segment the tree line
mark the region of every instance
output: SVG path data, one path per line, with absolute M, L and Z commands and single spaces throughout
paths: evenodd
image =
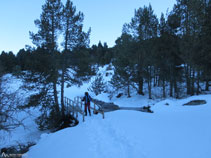
M 83 81 L 89 80 L 91 76 L 95 75 L 97 67 L 113 63 L 114 69 L 114 74 L 110 82 L 115 92 L 119 91 L 123 91 L 131 98 L 131 91 L 135 89 L 139 95 L 145 95 L 144 87 L 147 85 L 147 93 L 150 100 L 153 95 L 153 88 L 162 87 L 162 92 L 161 96 L 164 98 L 168 96 L 180 98 L 184 92 L 188 95 L 200 94 L 204 90 L 208 91 L 210 86 L 211 76 L 211 49 L 210 45 L 211 41 L 211 1 L 207 0 L 177 0 L 172 10 L 164 14 L 162 13 L 159 20 L 155 14 L 151 5 L 138 8 L 135 13 L 130 22 L 123 25 L 122 34 L 116 41 L 115 46 L 108 48 L 107 44 L 99 42 L 98 45 L 89 46 L 89 37 L 91 30 L 90 28 L 86 33 L 83 29 L 83 24 L 84 16 L 82 12 L 77 12 L 73 3 L 69 0 L 64 4 L 59 0 L 46 0 L 42 8 L 42 12 L 39 19 L 34 21 L 38 29 L 36 33 L 30 32 L 30 37 L 36 46 L 35 48 L 30 46 L 21 50 L 15 55 L 11 52 L 2 52 L 0 56 L 0 73 L 13 73 L 20 76 L 25 79 L 27 88 L 38 89 L 39 93 L 30 97 L 30 101 L 26 107 L 33 106 L 41 106 L 42 115 L 37 120 L 41 129 L 58 127 L 66 119 L 65 108 L 63 99 L 64 93 L 64 86 L 82 85 Z M 61 49 L 59 49 L 59 37 L 62 37 Z M 101 84 L 102 77 L 98 76 L 97 82 Z M 97 85 L 98 88 L 105 88 L 104 84 L 101 86 Z M 98 95 L 101 92 L 97 91 Z
M 152 89 L 157 86 L 162 87 L 162 97 L 164 98 L 168 96 L 179 98 L 184 91 L 188 95 L 192 95 L 201 93 L 204 90 L 208 91 L 209 89 L 211 78 L 211 54 L 210 50 L 211 28 L 211 2 L 207 0 L 177 0 L 172 11 L 166 13 L 166 16 L 162 13 L 159 20 L 154 13 L 151 5 L 142 7 L 136 10 L 135 9 L 135 14 L 130 23 L 124 24 L 121 37 L 118 38 L 114 47 L 115 56 L 113 60 L 113 63 L 115 67 L 115 73 L 112 84 L 118 89 L 124 87 L 127 92 L 128 97 L 130 97 L 130 89 L 136 87 L 138 94 L 144 95 L 144 83 L 147 83 L 149 98 L 152 98 Z M 165 93 L 169 87 L 169 94 Z M 205 84 L 204 88 L 201 86 Z

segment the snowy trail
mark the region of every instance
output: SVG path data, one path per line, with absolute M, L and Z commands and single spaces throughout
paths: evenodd
M 43 135 L 41 141 L 36 146 L 32 147 L 30 151 L 27 156 L 31 158 L 38 158 L 36 157 L 42 158 L 47 157 L 58 158 L 62 157 L 65 158 L 69 158 L 69 155 L 75 155 L 72 157 L 77 158 L 87 157 L 94 158 L 132 158 L 130 157 L 136 158 L 140 157 L 145 158 L 144 154 L 137 148 L 140 148 L 140 141 L 138 146 L 137 144 L 137 140 L 131 139 L 132 137 L 126 133 L 115 124 L 111 118 L 107 118 L 103 120 L 101 116 L 97 115 L 98 116 L 94 115 L 94 116 L 86 118 L 86 122 L 74 128 L 68 128 L 53 134 L 47 134 Z M 50 146 L 50 144 L 54 144 L 54 146 Z
M 98 158 L 99 156 L 102 158 L 115 157 L 128 158 L 133 157 L 138 154 L 135 154 L 135 143 L 133 140 L 129 139 L 127 134 L 122 130 L 118 129 L 114 126 L 112 124 L 112 120 L 108 119 L 104 121 L 103 121 L 99 119 L 91 119 L 93 120 L 89 121 L 89 126 L 87 131 L 87 135 L 91 143 L 90 150 L 92 150 L 94 154 L 93 157 L 94 157 Z M 139 151 L 139 155 L 142 155 L 141 151 L 140 153 Z

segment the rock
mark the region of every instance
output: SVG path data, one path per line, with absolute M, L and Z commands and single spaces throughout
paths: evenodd
M 185 104 L 182 105 L 184 106 L 188 105 L 189 106 L 194 105 L 192 106 L 197 105 L 202 105 L 208 103 L 204 100 L 194 100 L 189 102 Z
M 123 94 L 124 93 L 119 93 L 116 97 L 116 98 L 120 98 Z
M 114 104 L 115 103 L 107 103 L 102 101 L 96 100 L 98 99 L 93 99 L 93 102 L 96 104 L 101 106 L 102 107 L 101 111 L 102 110 L 105 112 L 114 111 L 115 110 L 119 110 L 119 106 Z
M 115 103 L 108 103 L 95 99 L 93 99 L 93 102 L 96 104 L 101 106 L 101 109 L 98 110 L 103 110 L 104 112 L 108 112 L 118 110 L 132 110 L 144 112 L 151 113 L 153 113 L 152 109 L 151 111 L 151 106 L 135 107 L 118 107 L 120 106 L 113 104 Z
M 151 111 L 151 106 L 144 106 L 142 111 L 145 112 L 153 113 L 152 109 Z

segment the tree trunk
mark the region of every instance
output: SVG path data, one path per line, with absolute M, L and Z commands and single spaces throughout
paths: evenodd
M 188 95 L 191 94 L 191 90 L 190 89 L 191 85 L 190 84 L 190 72 L 189 74 L 190 70 L 189 71 L 190 67 L 188 66 L 187 65 L 185 72 L 186 70 L 185 74 L 186 78 L 186 83 L 187 93 Z
M 148 72 L 148 89 L 149 95 L 149 99 L 152 99 L 151 92 L 152 85 L 150 84 L 152 84 L 151 81 L 151 66 L 147 69 L 149 69 Z
M 165 79 L 163 79 L 163 98 L 166 98 L 166 90 Z
M 156 82 L 157 84 L 156 79 L 157 77 L 155 75 L 153 82 L 153 87 L 156 87 L 157 86 Z
M 198 69 L 197 76 L 197 92 L 196 92 L 198 96 L 200 92 L 200 71 Z
M 52 75 L 53 79 L 52 77 L 53 88 L 53 92 L 55 105 L 55 109 L 58 115 L 60 114 L 58 96 L 57 86 L 58 76 L 58 68 L 56 56 L 54 50 L 52 50 L 52 53 L 53 61 L 55 61 L 55 65 L 53 65 L 53 70 Z
M 138 94 L 143 95 L 144 95 L 143 90 L 143 77 L 140 77 L 139 80 L 138 84 L 139 88 L 138 86 L 139 90 L 138 88 Z
M 157 86 L 160 87 L 162 83 L 161 79 L 159 78 L 161 77 L 157 77 Z
M 156 69 L 154 69 L 154 86 L 153 84 L 154 87 L 158 86 L 158 77 L 156 71 Z
M 179 93 L 177 83 L 176 77 L 174 80 L 174 93 L 176 98 L 179 98 Z
M 54 97 L 55 104 L 55 108 L 58 113 L 61 112 L 59 110 L 59 106 L 57 92 L 57 79 L 54 79 L 53 85 Z
M 57 62 L 54 66 L 53 77 L 53 89 L 54 95 L 55 107 L 57 114 L 60 114 L 58 97 L 57 86 L 58 75 L 58 71 Z M 52 21 L 51 26 L 52 32 L 51 39 L 52 39 L 51 43 L 52 41 L 51 46 L 51 51 L 53 52 L 51 52 L 53 55 L 53 59 L 54 61 L 58 60 L 56 58 L 56 47 L 55 42 L 56 44 L 55 37 L 55 28 L 54 26 L 55 22 L 54 15 L 55 14 L 51 15 L 51 21 L 52 19 L 51 23 Z
M 172 77 L 171 75 L 170 84 L 170 97 L 173 97 L 173 84 Z
M 151 81 L 148 81 L 148 87 L 149 95 L 149 99 L 152 99 L 151 92 Z
M 206 86 L 205 90 L 208 91 L 209 91 L 209 81 L 207 77 L 206 80 Z
M 64 79 L 65 69 L 65 65 L 64 60 L 65 60 L 63 56 L 62 70 L 61 83 L 61 111 L 63 119 L 65 116 L 65 112 L 64 97 Z
M 127 87 L 129 88 L 127 88 L 128 98 L 130 98 L 131 97 L 130 92 L 130 85 L 129 83 Z
M 195 69 L 193 68 L 191 72 L 192 73 L 191 78 L 191 95 L 194 95 L 195 91 Z

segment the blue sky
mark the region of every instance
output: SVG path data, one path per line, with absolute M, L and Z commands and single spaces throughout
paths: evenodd
M 145 5 L 149 5 L 150 2 L 156 15 L 160 17 L 161 12 L 167 13 L 166 12 L 167 9 L 171 10 L 176 0 L 72 0 L 78 11 L 82 11 L 85 15 L 84 24 L 84 30 L 86 31 L 90 26 L 92 30 L 90 38 L 90 45 L 94 44 L 98 44 L 100 40 L 102 43 L 107 42 L 108 46 L 111 47 L 115 44 L 115 40 L 121 35 L 122 27 L 124 23 L 129 23 L 134 15 L 134 10 Z M 12 51 L 16 54 L 20 49 L 25 48 L 25 45 L 29 45 L 33 46 L 29 37 L 29 31 L 37 32 L 37 29 L 34 24 L 34 20 L 39 18 L 42 11 L 41 7 L 45 2 L 45 0 L 0 0 L 0 52 L 5 51 Z M 61 1 L 65 3 L 66 0 Z

